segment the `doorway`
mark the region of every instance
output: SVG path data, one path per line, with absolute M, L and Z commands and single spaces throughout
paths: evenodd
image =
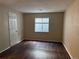
M 18 39 L 18 32 L 17 19 L 17 14 L 12 12 L 9 12 L 9 26 L 10 38 L 10 46 L 11 46 L 17 43 Z

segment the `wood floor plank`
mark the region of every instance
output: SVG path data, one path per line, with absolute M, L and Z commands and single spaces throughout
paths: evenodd
M 0 59 L 70 59 L 70 58 L 63 45 L 59 43 L 50 43 L 46 42 L 32 41 L 24 41 L 12 47 L 6 51 L 0 54 Z

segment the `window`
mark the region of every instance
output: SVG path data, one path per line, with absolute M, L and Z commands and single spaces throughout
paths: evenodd
M 49 32 L 49 17 L 45 17 L 43 18 L 35 18 L 35 32 Z

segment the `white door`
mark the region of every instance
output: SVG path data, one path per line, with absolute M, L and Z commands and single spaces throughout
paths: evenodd
M 18 39 L 18 34 L 17 21 L 17 17 L 16 13 L 10 12 L 9 13 L 9 25 L 10 37 L 10 44 L 11 46 L 17 43 Z

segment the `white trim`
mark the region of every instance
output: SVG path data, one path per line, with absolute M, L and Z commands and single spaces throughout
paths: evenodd
M 23 41 L 24 40 L 21 40 L 15 43 L 16 44 L 9 46 L 11 47 L 18 44 L 19 43 Z
M 1 51 L 0 52 L 1 53 L 9 49 L 13 46 L 21 42 L 23 40 L 19 41 L 15 44 Z
M 0 52 L 1 53 L 11 48 L 9 47 L 1 51 Z
M 63 45 L 68 53 L 71 59 L 73 59 L 73 58 L 69 51 L 64 43 L 63 44 Z
M 62 41 L 60 41 L 49 39 L 50 40 L 46 39 L 41 40 L 43 39 L 38 39 L 28 38 L 24 38 L 24 40 L 33 40 L 44 41 L 54 42 L 58 42 L 62 43 Z

